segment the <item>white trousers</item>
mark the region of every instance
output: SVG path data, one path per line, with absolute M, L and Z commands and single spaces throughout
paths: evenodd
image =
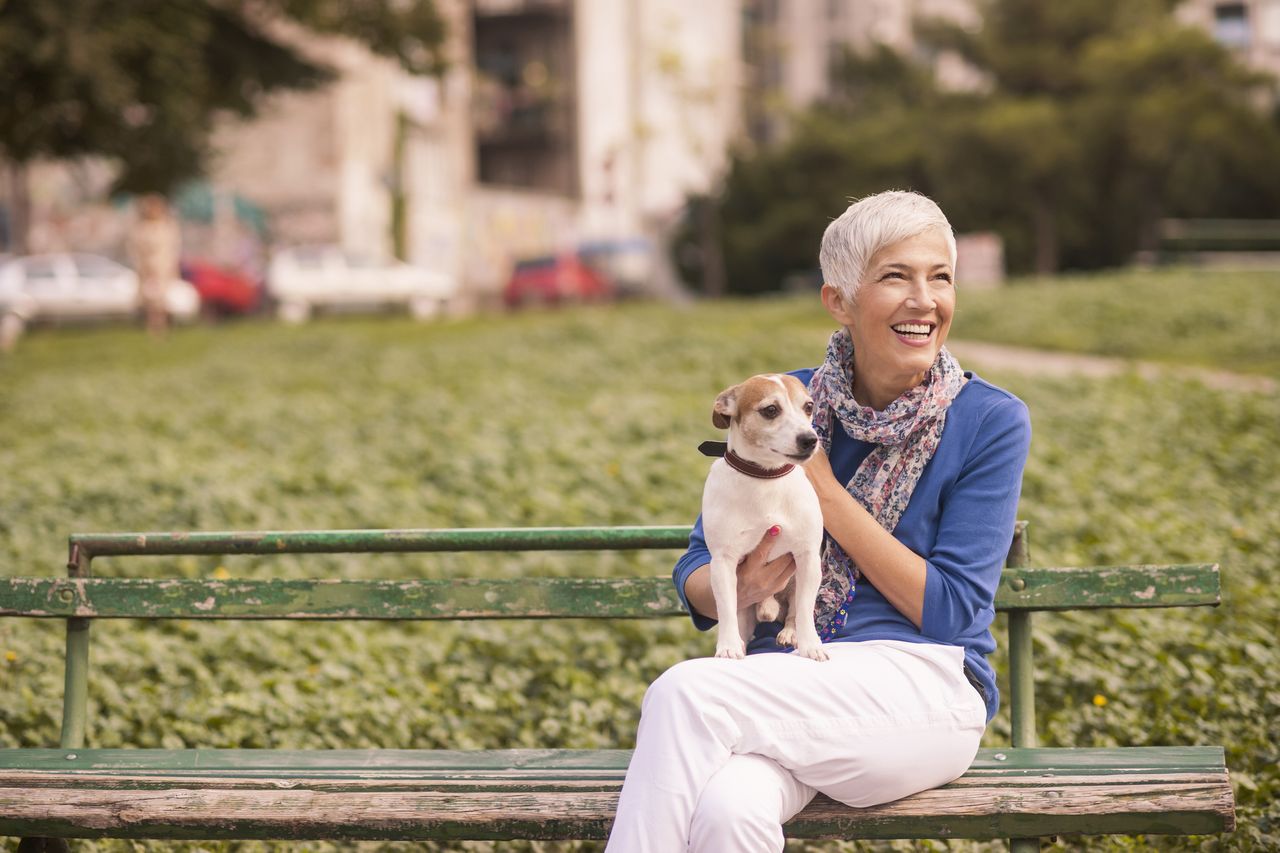
M 645 694 L 635 750 L 626 775 L 607 848 L 610 853 L 694 851 L 783 851 L 783 825 L 820 792 L 851 806 L 867 808 L 950 782 L 969 768 L 985 727 L 985 704 L 963 673 L 962 648 L 891 641 L 825 644 L 830 660 L 820 663 L 791 654 L 756 654 L 741 660 L 707 658 L 684 661 L 661 675 Z

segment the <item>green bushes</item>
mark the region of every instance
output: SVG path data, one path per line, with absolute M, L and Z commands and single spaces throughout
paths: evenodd
M 72 531 L 117 530 L 688 523 L 697 512 L 706 462 L 694 448 L 714 431 L 709 416 L 713 394 L 750 373 L 818 363 L 830 326 L 816 303 L 787 300 L 698 305 L 686 311 L 643 305 L 423 325 L 397 320 L 328 322 L 292 329 L 250 324 L 179 331 L 160 344 L 127 330 L 31 335 L 0 370 L 0 573 L 57 575 L 63 571 L 65 537 Z M 993 377 L 1029 402 L 1035 433 L 1021 516 L 1032 520 L 1033 559 L 1042 564 L 1219 560 L 1223 564 L 1226 605 L 1219 609 L 1037 616 L 1040 731 L 1044 744 L 1223 743 L 1236 786 L 1242 828 L 1222 843 L 1229 849 L 1264 849 L 1280 842 L 1276 743 L 1280 743 L 1280 695 L 1275 686 L 1277 597 L 1269 575 L 1280 562 L 1280 399 L 1221 393 L 1190 384 Z M 95 746 L 384 747 L 630 746 L 646 683 L 677 659 L 709 653 L 712 641 L 681 620 L 655 622 L 317 625 L 106 622 L 94 626 L 89 736 Z M 94 568 L 103 575 L 389 577 L 664 574 L 674 554 L 519 554 L 103 559 Z M 0 622 L 0 746 L 55 744 L 61 695 L 61 624 L 5 619 Z M 1007 742 L 1007 710 L 988 733 L 988 744 Z M 1094 842 L 1099 849 L 1132 843 L 1118 838 Z

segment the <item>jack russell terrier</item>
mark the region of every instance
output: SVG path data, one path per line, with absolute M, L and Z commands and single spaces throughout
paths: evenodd
M 818 498 L 801 467 L 812 455 L 819 441 L 811 425 L 813 403 L 804 385 L 792 375 L 757 375 L 717 395 L 713 410 L 713 425 L 729 430 L 726 454 L 712 464 L 705 484 L 702 503 L 703 530 L 711 557 L 710 580 L 719 618 L 716 657 L 741 659 L 759 621 L 776 621 L 782 605 L 773 597 L 739 611 L 737 604 L 737 572 L 739 561 L 753 550 L 771 527 L 780 526 L 769 560 L 790 552 L 797 568 L 782 597 L 787 600 L 785 623 L 776 640 L 781 645 L 794 646 L 799 654 L 817 661 L 827 660 L 814 624 L 814 610 L 821 577 L 820 553 L 824 531 Z

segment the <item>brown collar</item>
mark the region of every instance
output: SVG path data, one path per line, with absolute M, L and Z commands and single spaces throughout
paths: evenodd
M 787 464 L 777 469 L 769 469 L 744 459 L 731 450 L 727 450 L 723 458 L 732 468 L 751 477 L 763 479 L 772 479 L 782 477 L 794 470 L 794 464 Z

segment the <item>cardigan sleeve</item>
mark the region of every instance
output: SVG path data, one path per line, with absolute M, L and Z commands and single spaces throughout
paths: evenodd
M 984 628 L 994 617 L 994 600 L 1013 531 L 1031 433 L 1029 413 L 1023 401 L 1009 395 L 987 411 L 960 474 L 945 497 L 934 546 L 926 556 L 926 581 L 920 633 L 936 642 L 954 644 L 981 620 Z
M 682 603 L 691 616 L 694 626 L 699 630 L 705 631 L 716 625 L 718 621 L 694 612 L 685 594 L 685 584 L 690 574 L 699 567 L 711 563 L 710 554 L 705 541 L 701 514 L 699 514 L 691 532 L 689 546 L 685 553 L 677 561 L 673 570 L 673 582 Z

